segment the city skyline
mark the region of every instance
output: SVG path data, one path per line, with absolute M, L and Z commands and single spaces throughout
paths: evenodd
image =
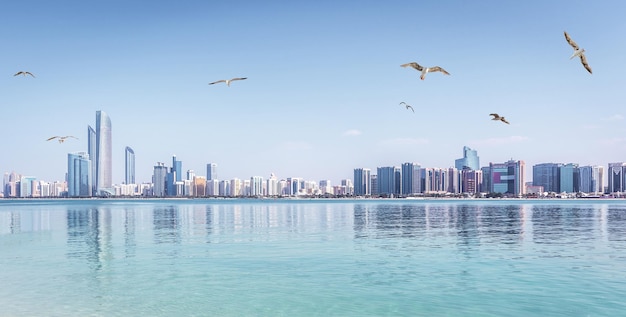
M 174 6 L 167 1 L 86 3 L 55 3 L 37 1 L 7 3 L 0 13 L 0 37 L 17 50 L 5 50 L 0 68 L 0 103 L 4 112 L 3 128 L 11 133 L 1 141 L 6 153 L 0 157 L 0 171 L 13 171 L 51 181 L 65 179 L 68 153 L 91 151 L 82 131 L 97 109 L 105 112 L 114 120 L 111 153 L 111 183 L 125 182 L 124 148 L 129 145 L 136 153 L 136 183 L 150 182 L 155 162 L 166 161 L 174 154 L 184 161 L 184 171 L 191 168 L 200 174 L 211 161 L 219 165 L 219 179 L 264 175 L 338 181 L 352 178 L 354 166 L 374 168 L 411 161 L 427 167 L 452 167 L 463 145 L 479 151 L 482 163 L 523 159 L 527 166 L 548 162 L 576 163 L 584 167 L 625 161 L 626 145 L 623 104 L 626 94 L 620 53 L 626 49 L 626 42 L 619 41 L 626 26 L 621 14 L 626 8 L 622 1 L 533 1 L 509 3 L 491 0 L 470 4 L 460 1 L 401 1 L 390 3 L 367 2 L 357 7 L 344 3 L 289 3 L 279 2 L 208 3 L 194 0 Z M 562 34 L 565 30 L 584 50 L 594 74 L 589 74 L 576 59 L 570 60 L 572 49 Z M 444 67 L 451 75 L 432 74 L 422 81 L 418 72 L 399 66 L 411 62 Z M 79 142 L 44 142 L 51 135 L 79 135 Z M 218 78 L 247 77 L 233 85 L 207 85 Z M 492 112 L 506 117 L 510 125 L 490 120 Z M 423 12 L 445 12 L 446 20 L 433 14 L 415 14 Z M 37 76 L 12 76 L 23 69 Z M 398 105 L 401 101 L 413 106 L 415 113 Z M 31 23 L 22 23 L 27 14 Z

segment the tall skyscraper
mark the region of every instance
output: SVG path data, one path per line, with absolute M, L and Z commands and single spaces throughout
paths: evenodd
M 490 163 L 490 172 L 491 188 L 490 192 L 495 193 L 505 193 L 515 195 L 521 195 L 525 194 L 525 182 L 524 178 L 525 172 L 525 165 L 524 161 L 518 161 L 510 160 L 504 163 Z
M 603 170 L 604 170 L 602 166 L 583 166 L 579 167 L 580 179 L 580 191 L 586 193 L 599 194 L 604 192 L 603 184 L 604 184 L 603 180 L 604 176 Z
M 135 154 L 132 148 L 131 148 L 127 146 L 125 149 L 125 184 L 136 184 L 135 175 Z
M 166 182 L 168 173 L 167 168 L 164 163 L 158 162 L 154 167 L 152 183 L 153 183 L 153 196 L 162 197 L 166 196 Z
M 175 182 L 183 181 L 182 180 L 182 161 L 179 161 L 177 160 L 175 154 L 172 159 L 172 171 L 175 175 L 175 179 L 174 177 Z
M 409 195 L 421 192 L 420 171 L 421 168 L 419 164 L 415 163 L 407 163 L 402 164 L 401 168 L 402 186 L 402 194 Z
M 96 131 L 92 127 L 88 125 L 88 138 L 87 136 L 88 144 L 88 155 L 91 162 L 91 175 L 92 191 L 92 195 L 97 193 L 97 186 L 96 179 L 97 173 L 96 166 L 97 168 L 96 159 Z
M 96 150 L 95 148 L 96 155 L 95 159 L 96 165 L 96 175 L 95 179 L 97 195 L 109 195 L 114 194 L 112 187 L 112 132 L 111 121 L 108 115 L 103 111 L 96 111 Z
M 479 170 L 480 166 L 479 162 L 479 158 L 476 150 L 473 150 L 465 145 L 463 148 L 463 158 L 455 160 L 455 168 L 460 171 L 464 169 Z
M 366 168 L 355 168 L 354 171 L 354 195 L 359 196 L 371 196 L 371 170 Z
M 560 187 L 561 183 L 560 179 L 561 167 L 564 164 L 558 163 L 543 163 L 541 164 L 537 164 L 533 166 L 533 186 L 543 186 L 545 192 L 552 192 L 559 193 L 562 191 Z
M 615 163 L 608 163 L 608 193 L 626 192 L 626 162 L 619 162 Z
M 207 181 L 210 180 L 217 180 L 217 164 L 215 163 L 210 163 L 208 164 L 207 165 L 207 176 L 206 174 Z
M 568 193 L 575 193 L 580 191 L 579 188 L 580 183 L 579 174 L 578 164 L 571 163 L 560 166 L 560 191 Z
M 91 161 L 88 154 L 84 152 L 68 153 L 68 174 L 67 178 L 68 197 L 92 197 L 92 190 Z
M 399 195 L 402 191 L 401 184 L 401 169 L 398 167 L 378 167 L 377 169 L 378 193 L 381 195 Z

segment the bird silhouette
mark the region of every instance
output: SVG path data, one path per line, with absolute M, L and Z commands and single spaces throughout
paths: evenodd
M 584 54 L 586 50 L 579 48 L 579 47 L 570 37 L 567 32 L 564 31 L 564 35 L 566 40 L 574 50 L 574 52 L 571 56 L 570 59 L 574 59 L 573 58 L 578 56 L 579 57 L 582 64 L 587 71 L 591 74 L 592 74 L 592 70 L 590 66 L 588 64 L 586 58 Z
M 406 109 L 411 109 L 414 113 L 414 111 L 413 107 L 409 105 L 404 102 L 400 102 L 400 105 L 405 105 Z
M 211 85 L 224 82 L 229 86 L 232 81 L 243 80 L 247 79 L 247 77 L 243 77 L 245 78 L 234 78 L 226 80 L 224 80 L 224 79 L 209 83 L 209 85 Z
M 14 76 L 22 75 L 24 76 L 29 75 L 33 77 L 33 78 L 35 77 L 31 72 L 25 71 L 20 71 L 16 73 L 15 72 Z
M 402 67 L 411 67 L 421 72 L 420 80 L 424 80 L 427 73 L 432 72 L 441 72 L 446 75 L 451 75 L 447 71 L 442 68 L 438 66 L 430 67 L 426 67 L 422 66 L 417 63 L 414 62 L 408 63 L 400 65 Z
M 504 118 L 506 117 L 500 116 L 499 115 L 495 113 L 492 113 L 489 115 L 493 116 L 492 120 L 501 121 L 507 124 L 509 124 L 509 122 Z
M 47 139 L 46 141 L 49 141 L 57 138 L 59 143 L 63 143 L 66 139 L 71 138 L 77 139 L 77 140 L 79 139 L 73 136 L 70 135 L 66 136 L 54 136 Z

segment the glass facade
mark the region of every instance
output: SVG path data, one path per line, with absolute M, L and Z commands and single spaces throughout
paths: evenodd
M 95 179 L 97 195 L 106 195 L 112 193 L 112 130 L 111 121 L 108 115 L 103 111 L 96 111 L 96 150 L 96 156 L 95 160 L 96 164 L 96 175 Z
M 84 152 L 68 153 L 68 170 L 67 175 L 68 197 L 92 197 L 92 191 L 91 162 L 87 153 Z
M 358 168 L 354 170 L 354 195 L 359 196 L 367 196 L 371 195 L 371 170 L 366 168 Z
M 460 171 L 465 169 L 476 170 L 480 170 L 479 158 L 476 150 L 473 150 L 465 145 L 463 148 L 463 158 L 455 160 L 455 168 Z
M 132 148 L 131 148 L 127 146 L 125 149 L 125 184 L 136 184 L 135 175 L 135 154 Z

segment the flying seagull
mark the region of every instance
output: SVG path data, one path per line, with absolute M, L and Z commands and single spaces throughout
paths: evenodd
M 411 67 L 421 72 L 420 80 L 424 80 L 427 73 L 432 72 L 441 72 L 446 75 L 450 75 L 447 71 L 442 68 L 438 66 L 430 67 L 424 67 L 414 62 L 410 62 L 412 63 L 408 63 L 400 65 L 402 67 Z
M 62 143 L 68 138 L 73 138 L 78 140 L 79 139 L 75 137 L 70 135 L 71 136 L 54 136 L 47 139 L 46 141 L 51 141 L 49 140 L 57 139 L 58 137 L 58 142 L 61 143 Z
M 409 105 L 404 102 L 401 102 L 400 105 L 403 105 L 404 104 L 407 110 L 408 109 L 410 108 L 414 113 L 414 111 L 413 107 Z
M 582 64 L 585 68 L 590 74 L 592 73 L 592 69 L 591 68 L 588 64 L 586 58 L 584 54 L 585 50 L 580 48 L 579 47 L 570 37 L 567 32 L 564 31 L 564 35 L 566 40 L 574 50 L 574 52 L 570 58 L 571 59 L 572 59 L 577 56 L 580 58 Z
M 505 119 L 506 118 L 502 116 L 502 117 L 495 113 L 491 113 L 490 115 L 493 116 L 492 120 L 501 121 L 507 124 L 509 124 L 509 122 Z
M 209 85 L 211 85 L 219 83 L 224 82 L 229 86 L 232 81 L 243 80 L 247 79 L 247 77 L 243 77 L 245 78 L 234 78 L 226 80 L 220 80 L 213 82 L 209 83 Z
M 24 76 L 29 75 L 33 77 L 33 78 L 35 77 L 31 72 L 25 71 L 20 71 L 15 74 L 13 75 L 15 76 L 22 75 Z

